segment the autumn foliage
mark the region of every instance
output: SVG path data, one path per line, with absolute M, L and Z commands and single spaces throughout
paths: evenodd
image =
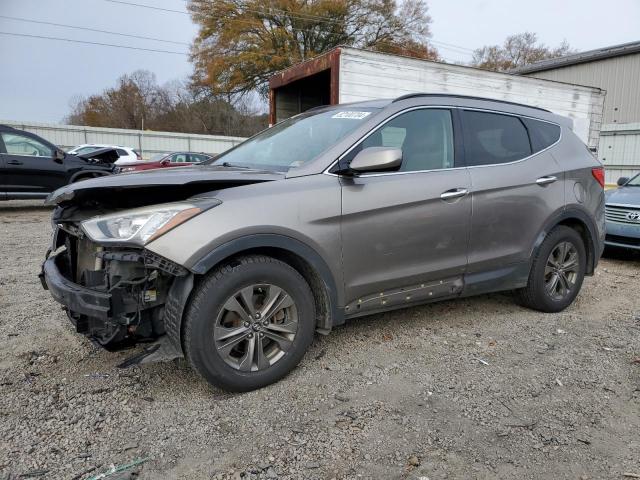
M 438 59 L 437 51 L 429 45 L 431 19 L 427 13 L 427 4 L 422 0 L 322 0 L 191 0 L 188 7 L 200 30 L 192 48 L 192 59 L 195 70 L 193 80 L 195 84 L 209 89 L 214 94 L 241 94 L 253 91 L 265 93 L 268 79 L 273 73 L 315 56 L 340 45 L 345 45 L 429 59 Z
M 473 59 L 471 64 L 480 68 L 497 71 L 508 71 L 526 65 L 547 59 L 554 58 L 574 53 L 566 41 L 554 48 L 550 47 L 538 42 L 537 35 L 531 32 L 525 32 L 520 34 L 511 35 L 507 37 L 502 45 L 485 46 L 474 50 Z

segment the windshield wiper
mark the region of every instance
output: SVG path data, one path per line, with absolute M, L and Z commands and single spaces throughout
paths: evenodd
M 251 167 L 240 165 L 233 164 L 225 161 L 221 165 L 224 167 L 230 168 L 228 167 L 234 168 L 251 169 Z

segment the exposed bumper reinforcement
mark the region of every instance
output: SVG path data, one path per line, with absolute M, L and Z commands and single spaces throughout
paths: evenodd
M 56 257 L 54 256 L 49 258 L 44 262 L 40 278 L 44 286 L 50 291 L 53 298 L 73 312 L 80 314 L 102 319 L 108 319 L 111 315 L 111 304 L 112 294 L 95 290 L 81 286 L 72 282 L 63 276 L 55 262 Z

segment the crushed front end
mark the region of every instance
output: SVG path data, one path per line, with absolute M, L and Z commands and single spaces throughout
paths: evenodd
M 164 317 L 164 307 L 171 287 L 175 279 L 189 275 L 186 269 L 141 247 L 123 246 L 105 246 L 92 242 L 76 222 L 58 221 L 54 218 L 55 228 L 51 249 L 43 265 L 41 279 L 44 287 L 50 291 L 54 299 L 62 304 L 77 331 L 88 336 L 106 348 L 116 348 L 123 345 L 156 339 L 165 334 Z
M 283 175 L 257 171 L 250 174 L 243 169 L 214 166 L 156 170 L 84 180 L 58 189 L 47 198 L 44 204 L 56 207 L 52 216 L 53 238 L 40 275 L 43 285 L 64 308 L 77 330 L 110 349 L 121 345 L 160 339 L 155 345 L 175 356 L 182 356 L 180 332 L 182 315 L 194 281 L 194 272 L 147 249 L 147 245 L 197 216 L 221 204 L 216 194 L 224 189 L 278 179 Z M 176 249 L 195 248 L 187 244 L 179 244 Z

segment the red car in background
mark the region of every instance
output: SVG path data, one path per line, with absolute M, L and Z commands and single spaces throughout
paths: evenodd
M 200 163 L 212 158 L 214 156 L 202 153 L 182 152 L 173 152 L 171 153 L 162 153 L 152 156 L 149 161 L 136 161 L 123 163 L 118 166 L 118 173 L 123 173 L 128 172 L 171 167 L 188 166 Z

